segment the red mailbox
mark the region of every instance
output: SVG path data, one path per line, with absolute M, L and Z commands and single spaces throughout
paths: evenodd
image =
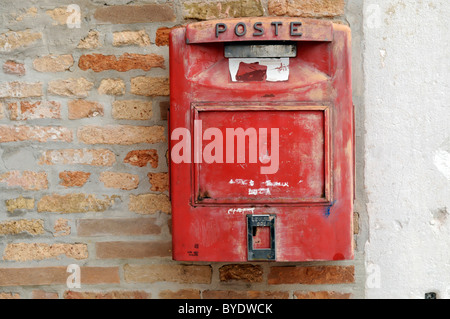
M 194 23 L 172 30 L 170 37 L 170 84 L 171 96 L 169 117 L 170 189 L 172 205 L 173 258 L 177 260 L 239 262 L 255 260 L 286 261 L 338 260 L 353 259 L 353 237 L 352 225 L 354 190 L 354 118 L 351 88 L 351 35 L 348 27 L 321 20 L 268 17 L 233 19 Z

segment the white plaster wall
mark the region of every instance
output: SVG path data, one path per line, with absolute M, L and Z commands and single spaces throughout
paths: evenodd
M 450 298 L 450 44 L 450 0 L 364 0 L 364 42 L 363 59 L 365 83 L 364 93 L 365 115 L 365 190 L 367 194 L 367 206 L 369 235 L 365 247 L 366 271 L 366 298 L 424 298 L 425 292 L 436 292 L 439 298 Z

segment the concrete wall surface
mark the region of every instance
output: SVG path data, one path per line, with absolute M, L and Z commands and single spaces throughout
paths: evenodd
M 366 282 L 366 298 L 423 298 L 427 292 L 435 292 L 438 298 L 450 298 L 450 225 L 448 217 L 450 210 L 450 102 L 449 98 L 450 80 L 448 76 L 450 69 L 450 28 L 449 24 L 450 2 L 443 0 L 384 0 L 380 1 L 366 0 L 364 4 L 364 67 L 365 87 L 364 91 L 365 111 L 365 189 L 367 196 L 368 230 L 369 236 L 365 246 Z

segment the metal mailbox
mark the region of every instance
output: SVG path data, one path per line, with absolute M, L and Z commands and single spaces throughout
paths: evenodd
M 352 225 L 354 190 L 354 117 L 351 88 L 351 38 L 349 28 L 329 21 L 293 18 L 267 17 L 232 19 L 194 23 L 172 30 L 170 37 L 170 88 L 171 92 L 169 116 L 170 192 L 172 209 L 173 259 L 188 261 L 289 261 L 340 260 L 353 258 L 353 230 Z

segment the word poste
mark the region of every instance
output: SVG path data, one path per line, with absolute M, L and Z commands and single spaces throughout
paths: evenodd
M 248 31 L 248 29 L 253 28 L 253 36 L 261 36 L 270 31 L 265 28 L 262 22 L 256 22 L 252 25 L 248 26 L 245 22 L 239 22 L 234 25 L 233 29 L 235 34 L 240 37 L 246 35 Z M 277 37 L 282 28 L 289 27 L 289 35 L 302 37 L 302 32 L 298 31 L 302 24 L 303 23 L 298 21 L 294 22 L 290 22 L 288 26 L 284 26 L 283 22 L 275 21 L 270 23 L 271 32 Z M 215 26 L 215 35 L 217 39 L 221 33 L 225 33 L 228 29 L 228 25 L 225 23 L 217 23 Z

